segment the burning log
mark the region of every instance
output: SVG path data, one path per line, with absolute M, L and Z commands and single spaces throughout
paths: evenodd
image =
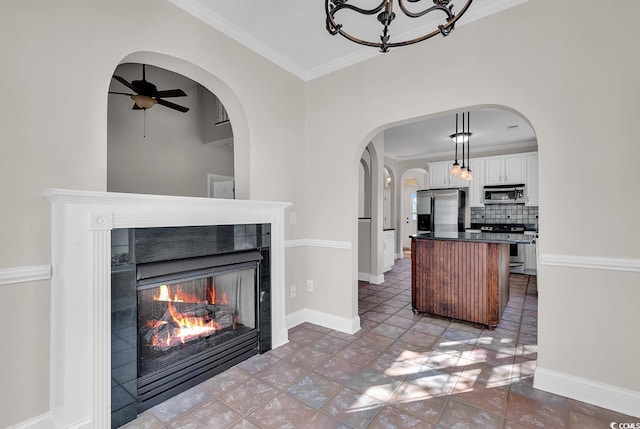
M 187 306 L 183 303 L 179 303 L 180 312 L 171 301 L 167 303 L 168 307 L 160 318 L 156 319 L 153 325 L 144 335 L 145 341 L 153 347 L 165 351 L 173 346 L 197 339 L 204 336 L 209 336 L 216 332 L 234 326 L 234 311 L 230 306 L 210 304 L 205 301 Z
M 216 321 L 224 328 L 230 327 L 233 325 L 234 317 L 234 311 L 230 307 L 226 306 L 219 306 L 219 309 L 216 311 L 215 316 Z

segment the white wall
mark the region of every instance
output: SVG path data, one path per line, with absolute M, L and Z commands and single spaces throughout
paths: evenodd
M 541 254 L 548 257 L 539 268 L 539 367 L 567 375 L 571 381 L 585 381 L 638 396 L 640 385 L 636 362 L 640 352 L 635 332 L 640 323 L 640 314 L 633 306 L 640 301 L 639 249 L 635 232 L 639 206 L 633 160 L 640 159 L 640 147 L 632 138 L 622 139 L 617 135 L 636 121 L 639 66 L 635 45 L 640 33 L 635 21 L 640 11 L 640 1 L 622 0 L 615 5 L 622 13 L 603 13 L 597 3 L 568 0 L 549 8 L 546 1 L 533 0 L 489 18 L 457 28 L 451 36 L 400 49 L 305 84 L 173 6 L 156 0 L 60 1 L 0 2 L 0 49 L 3 65 L 1 117 L 3 134 L 0 155 L 3 208 L 0 229 L 0 269 L 50 264 L 49 204 L 40 194 L 48 187 L 105 190 L 107 170 L 107 91 L 114 68 L 122 61 L 144 62 L 172 70 L 204 85 L 223 101 L 234 125 L 234 169 L 239 197 L 291 201 L 298 222 L 287 225 L 287 240 L 310 240 L 286 249 L 286 284 L 304 285 L 307 278 L 315 280 L 312 294 L 298 286 L 298 298 L 286 300 L 288 315 L 306 308 L 331 316 L 334 323 L 357 324 L 357 260 L 358 164 L 364 147 L 386 127 L 408 119 L 486 105 L 508 106 L 524 114 L 534 126 L 539 144 Z M 0 353 L 0 426 L 7 426 L 48 410 L 47 375 L 48 358 L 49 282 L 41 281 L 1 285 L 3 297 L 11 303 L 0 320 L 0 344 L 12 353 Z M 6 325 L 20 319 L 21 336 Z M 622 271 L 611 269 L 619 260 L 626 261 Z M 458 67 L 460 57 L 466 58 L 468 67 Z M 30 308 L 28 319 L 21 309 Z M 573 268 L 567 261 L 579 261 Z
M 568 384 L 583 385 L 594 381 L 624 397 L 640 397 L 640 379 L 637 368 L 640 343 L 630 340 L 640 322 L 640 312 L 630 310 L 630 303 L 640 302 L 640 250 L 635 232 L 640 205 L 635 175 L 631 160 L 640 159 L 640 147 L 632 140 L 612 137 L 612 130 L 627 129 L 637 115 L 639 58 L 631 54 L 640 34 L 634 18 L 640 11 L 640 3 L 628 0 L 616 4 L 624 14 L 604 14 L 595 2 L 564 1 L 549 9 L 545 2 L 533 0 L 498 14 L 459 28 L 448 38 L 440 38 L 391 52 L 308 83 L 308 152 L 307 193 L 315 198 L 307 201 L 308 213 L 316 214 L 309 219 L 308 232 L 310 236 L 353 241 L 356 214 L 357 164 L 363 147 L 384 128 L 410 118 L 420 118 L 441 112 L 453 112 L 469 107 L 506 106 L 522 113 L 532 123 L 537 135 L 540 160 L 540 250 L 544 257 L 539 270 L 540 321 L 538 367 L 567 375 L 560 393 L 571 394 Z M 335 276 L 327 285 L 335 302 L 351 298 L 343 278 Z M 337 273 L 356 266 L 355 251 L 334 250 L 343 257 Z M 333 166 L 332 180 L 319 184 L 315 179 L 326 164 Z M 330 303 L 314 299 L 313 306 L 328 309 Z M 585 267 L 570 267 L 574 257 Z M 348 207 L 352 210 L 330 210 L 326 207 Z M 580 19 L 569 19 L 579 10 Z M 632 411 L 640 415 L 637 402 Z M 626 268 L 617 271 L 620 260 Z M 458 66 L 463 57 L 467 66 Z M 384 81 L 385 92 L 378 90 Z M 597 31 L 608 28 L 616 31 Z
M 108 90 L 114 70 L 120 62 L 142 62 L 174 71 L 202 84 L 222 100 L 234 125 L 235 152 L 234 173 L 238 198 L 293 201 L 295 210 L 302 212 L 302 168 L 300 160 L 304 159 L 304 83 L 258 55 L 225 37 L 168 2 L 152 0 L 129 1 L 121 0 L 98 1 L 68 0 L 54 2 L 35 0 L 20 2 L 0 2 L 0 47 L 2 66 L 0 116 L 3 138 L 0 148 L 0 179 L 3 202 L 0 218 L 0 275 L 17 268 L 48 266 L 51 262 L 50 247 L 50 205 L 41 193 L 48 188 L 107 190 L 107 122 Z M 49 281 L 0 284 L 1 294 L 13 304 L 3 307 L 3 316 L 0 320 L 0 343 L 4 352 L 0 354 L 0 427 L 5 427 L 45 412 L 49 409 L 48 372 Z M 301 236 L 300 223 L 289 227 L 285 233 L 288 240 Z M 304 276 L 288 270 L 286 279 Z M 298 214 L 299 223 L 304 221 L 303 212 Z

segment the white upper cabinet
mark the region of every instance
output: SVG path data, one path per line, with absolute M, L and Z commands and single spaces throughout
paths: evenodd
M 523 184 L 526 182 L 526 156 L 522 154 L 491 157 L 485 159 L 485 185 Z
M 457 177 L 451 176 L 450 171 L 453 161 L 443 161 L 445 162 L 428 163 L 429 173 L 429 184 L 430 189 L 437 188 L 450 188 L 468 187 L 470 183 L 465 180 Z M 473 166 L 472 171 L 473 173 Z
M 527 174 L 525 191 L 526 195 L 525 205 L 530 206 L 539 206 L 538 187 L 538 152 L 532 153 L 526 155 L 526 170 Z
M 469 183 L 469 193 L 470 207 L 484 207 L 484 197 L 483 193 L 484 183 L 484 176 L 485 160 L 481 158 L 479 159 L 472 159 L 470 162 L 470 166 L 473 178 Z
M 450 175 L 451 161 L 428 163 L 429 173 L 429 185 L 430 189 L 445 188 L 457 188 L 468 187 L 468 195 L 470 207 L 484 207 L 484 186 L 525 184 L 525 205 L 538 206 L 538 152 L 532 152 L 511 155 L 495 156 L 471 159 L 470 166 L 473 176 L 470 182 Z

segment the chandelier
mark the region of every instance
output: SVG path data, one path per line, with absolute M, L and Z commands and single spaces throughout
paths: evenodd
M 473 180 L 472 170 L 471 172 L 469 155 L 470 153 L 469 146 L 470 138 L 472 134 L 469 130 L 470 116 L 470 112 L 466 112 L 466 131 L 465 128 L 465 114 L 463 111 L 462 118 L 462 132 L 458 131 L 459 122 L 458 113 L 456 113 L 456 132 L 449 136 L 455 144 L 455 160 L 450 171 L 451 176 L 459 177 L 467 181 Z M 462 166 L 459 165 L 458 160 L 458 144 L 462 144 Z M 465 142 L 467 146 L 466 155 L 466 165 L 465 162 Z
M 432 23 L 417 37 L 410 36 L 400 41 L 391 41 L 389 27 L 396 17 L 394 10 L 394 0 L 382 0 L 380 4 L 371 9 L 362 8 L 349 3 L 349 0 L 325 0 L 326 22 L 326 28 L 331 35 L 339 34 L 355 43 L 372 47 L 378 47 L 381 52 L 388 52 L 390 48 L 410 45 L 430 38 L 438 34 L 445 36 L 449 35 L 454 29 L 455 22 L 466 12 L 473 0 L 461 0 L 466 2 L 459 12 L 455 14 L 453 0 L 396 0 L 398 8 L 402 13 L 399 17 L 416 18 L 424 17 L 428 24 L 426 16 L 433 12 L 438 14 L 444 18 L 441 24 Z M 383 26 L 379 41 L 370 41 L 354 36 L 353 29 L 348 31 L 343 28 L 345 22 L 335 19 L 339 12 L 346 12 L 339 15 L 344 18 L 352 18 L 354 13 L 362 15 L 377 15 L 377 21 Z M 424 6 L 426 2 L 433 4 Z M 347 11 L 353 12 L 350 16 Z

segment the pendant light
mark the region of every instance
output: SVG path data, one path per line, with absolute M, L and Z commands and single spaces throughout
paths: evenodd
M 470 130 L 470 112 L 467 112 L 467 166 L 467 173 L 465 179 L 470 182 L 473 178 L 472 171 L 470 167 L 470 138 L 471 134 L 469 130 Z
M 462 148 L 462 164 L 460 173 L 459 177 L 465 180 L 466 180 L 467 174 L 467 167 L 465 163 L 465 146 L 464 141 L 463 139 Z M 462 126 L 463 134 L 465 131 L 465 114 L 463 111 L 462 120 Z
M 460 164 L 459 166 L 458 159 L 458 143 L 457 139 L 458 138 L 454 139 L 455 145 L 455 160 L 451 168 L 450 173 L 451 175 L 456 177 L 460 175 L 461 171 Z M 458 113 L 456 113 L 456 133 L 451 137 L 459 135 L 458 134 Z
M 458 127 L 458 115 L 456 112 L 456 132 L 450 136 L 455 144 L 456 145 L 455 152 L 455 160 L 450 171 L 451 175 L 468 181 L 472 180 L 472 174 L 470 166 L 470 137 L 472 133 L 470 131 L 470 112 L 466 112 L 466 119 L 465 116 L 465 112 L 463 112 L 462 121 L 462 132 L 459 132 Z M 458 143 L 462 143 L 462 167 L 458 163 L 458 156 L 457 147 Z M 465 149 L 465 142 L 466 144 L 466 152 Z

